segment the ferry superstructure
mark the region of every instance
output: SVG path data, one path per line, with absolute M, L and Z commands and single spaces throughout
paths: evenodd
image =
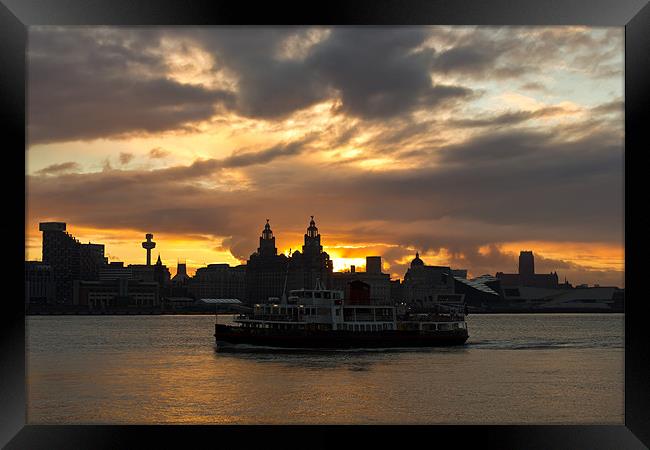
M 314 289 L 292 290 L 286 300 L 275 298 L 266 303 L 254 304 L 251 314 L 241 314 L 235 318 L 232 325 L 215 324 L 215 337 L 218 348 L 231 347 L 240 344 L 266 347 L 332 349 L 414 347 L 463 345 L 469 337 L 464 312 L 460 307 L 440 307 L 438 312 L 427 312 L 415 314 L 397 315 L 395 306 L 388 304 L 366 303 L 362 304 L 346 301 L 342 291 L 324 289 L 318 286 Z

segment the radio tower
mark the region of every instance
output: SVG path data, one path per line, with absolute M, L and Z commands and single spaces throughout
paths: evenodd
M 147 253 L 146 261 L 146 265 L 149 266 L 151 265 L 151 250 L 156 247 L 156 243 L 152 241 L 153 235 L 154 234 L 148 233 L 145 235 L 146 241 L 142 243 L 142 247 L 146 249 Z

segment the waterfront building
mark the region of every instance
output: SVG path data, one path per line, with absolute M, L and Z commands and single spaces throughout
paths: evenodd
M 398 278 L 394 280 L 390 280 L 390 296 L 391 300 L 395 302 L 400 303 L 404 301 L 403 295 L 402 282 Z
M 162 262 L 159 254 L 156 264 L 152 265 L 140 264 L 131 264 L 126 267 L 132 271 L 134 280 L 150 282 L 158 282 L 161 287 L 165 287 L 169 283 L 171 276 L 169 269 L 164 264 L 163 266 Z
M 368 305 L 372 304 L 371 295 L 371 288 L 370 284 L 369 284 L 357 279 L 349 282 L 345 287 L 345 304 L 356 305 Z
M 129 267 L 125 267 L 123 262 L 111 262 L 104 266 L 99 272 L 99 281 L 105 281 L 119 279 L 135 279 L 133 274 L 133 270 Z
M 503 305 L 503 298 L 500 280 L 490 275 L 483 275 L 473 279 L 468 279 L 465 277 L 454 277 L 454 289 L 455 293 L 463 295 L 465 304 L 470 308 L 480 310 L 484 310 L 496 306 Z
M 105 310 L 136 307 L 139 308 L 158 308 L 160 304 L 159 290 L 158 283 L 152 282 L 132 280 L 122 278 L 102 281 L 89 281 L 75 280 L 73 284 L 74 298 L 73 304 L 80 306 L 87 306 L 89 310 Z
M 431 266 L 424 264 L 417 251 L 415 256 L 405 274 L 402 286 L 402 295 L 405 302 L 424 306 L 438 302 L 451 302 L 456 303 L 462 301 L 462 295 L 454 293 L 454 278 L 450 267 L 446 266 Z
M 256 252 L 250 255 L 245 268 L 245 293 L 244 298 L 249 303 L 255 303 L 266 302 L 271 297 L 280 298 L 286 289 L 288 273 L 287 272 L 288 258 L 282 254 L 278 255 L 275 238 L 268 219 L 266 223 L 259 239 L 259 246 Z M 203 297 L 238 298 L 242 297 L 225 295 L 203 295 Z
M 302 247 L 302 252 L 296 250 L 291 256 L 288 265 L 288 270 L 289 274 L 287 292 L 290 290 L 307 289 L 313 289 L 319 282 L 326 289 L 330 289 L 332 284 L 333 262 L 329 257 L 328 253 L 324 252 L 321 243 L 321 236 L 315 223 L 313 215 L 311 218 L 307 231 L 304 235 L 304 243 Z
M 549 274 L 539 274 L 535 273 L 534 256 L 532 251 L 521 251 L 519 257 L 519 273 L 515 274 L 497 272 L 496 277 L 500 279 L 503 286 L 515 287 L 518 286 L 533 287 L 553 289 L 560 287 L 558 280 L 557 272 L 553 272 Z M 569 283 L 565 281 L 565 286 Z
M 207 267 L 199 268 L 193 277 L 187 281 L 187 289 L 188 295 L 195 299 L 208 298 L 231 298 L 242 299 L 246 294 L 246 282 L 247 270 L 246 266 L 241 265 L 232 267 L 227 264 L 209 264 Z
M 467 273 L 468 273 L 467 269 L 452 269 L 451 272 L 452 276 L 456 278 L 460 278 L 467 279 Z
M 353 265 L 349 272 L 336 272 L 332 273 L 331 284 L 333 289 L 345 292 L 345 298 L 348 299 L 349 289 L 348 285 L 354 281 L 360 281 L 369 285 L 369 295 L 372 302 L 386 304 L 391 302 L 391 282 L 389 274 L 382 273 L 381 268 L 381 256 L 366 256 L 366 272 L 357 271 Z
M 177 265 L 176 274 L 172 277 L 169 285 L 165 292 L 165 296 L 168 300 L 172 297 L 180 299 L 191 297 L 188 289 L 191 279 L 191 278 L 187 273 L 187 267 L 185 262 L 182 263 L 178 260 Z
M 569 289 L 563 288 L 546 288 L 527 286 L 504 288 L 504 297 L 509 306 L 527 310 L 544 311 L 565 311 L 578 312 L 582 311 L 597 312 L 610 312 L 614 311 L 623 312 L 624 290 L 616 287 L 581 287 Z
M 51 266 L 39 261 L 25 261 L 25 300 L 26 304 L 50 304 L 54 302 L 55 294 L 55 286 Z
M 382 265 L 381 256 L 366 256 L 366 273 L 371 274 L 377 274 L 382 273 Z
M 162 263 L 160 255 L 158 255 L 157 261 L 154 267 L 154 281 L 158 283 L 159 287 L 162 289 L 169 285 L 171 276 L 168 268 L 164 265 Z
M 53 281 L 55 288 L 55 302 L 60 303 L 71 303 L 73 294 L 73 280 L 99 280 L 99 270 L 108 262 L 104 255 L 104 244 L 82 244 L 66 231 L 66 222 L 41 222 L 38 229 L 43 233 L 42 242 L 42 261 L 51 267 Z
M 186 263 L 181 263 L 180 260 L 177 264 L 177 268 L 176 273 L 171 279 L 172 284 L 176 287 L 186 286 L 189 282 L 190 278 L 187 273 Z

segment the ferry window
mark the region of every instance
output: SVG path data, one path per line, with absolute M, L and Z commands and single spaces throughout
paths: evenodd
M 314 298 L 321 298 L 321 292 L 315 292 L 314 294 Z
M 330 299 L 331 295 L 331 293 L 329 292 L 324 292 L 323 294 L 325 299 Z
M 335 312 L 336 316 L 340 316 L 340 309 L 336 309 Z

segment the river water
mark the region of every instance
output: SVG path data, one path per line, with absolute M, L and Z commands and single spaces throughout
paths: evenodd
M 222 353 L 215 351 L 213 334 L 214 316 L 30 316 L 27 320 L 27 422 L 31 424 L 257 424 L 624 424 L 624 315 L 618 314 L 468 315 L 469 341 L 464 347 L 414 350 L 302 352 Z M 220 316 L 220 322 L 227 322 L 231 317 Z

